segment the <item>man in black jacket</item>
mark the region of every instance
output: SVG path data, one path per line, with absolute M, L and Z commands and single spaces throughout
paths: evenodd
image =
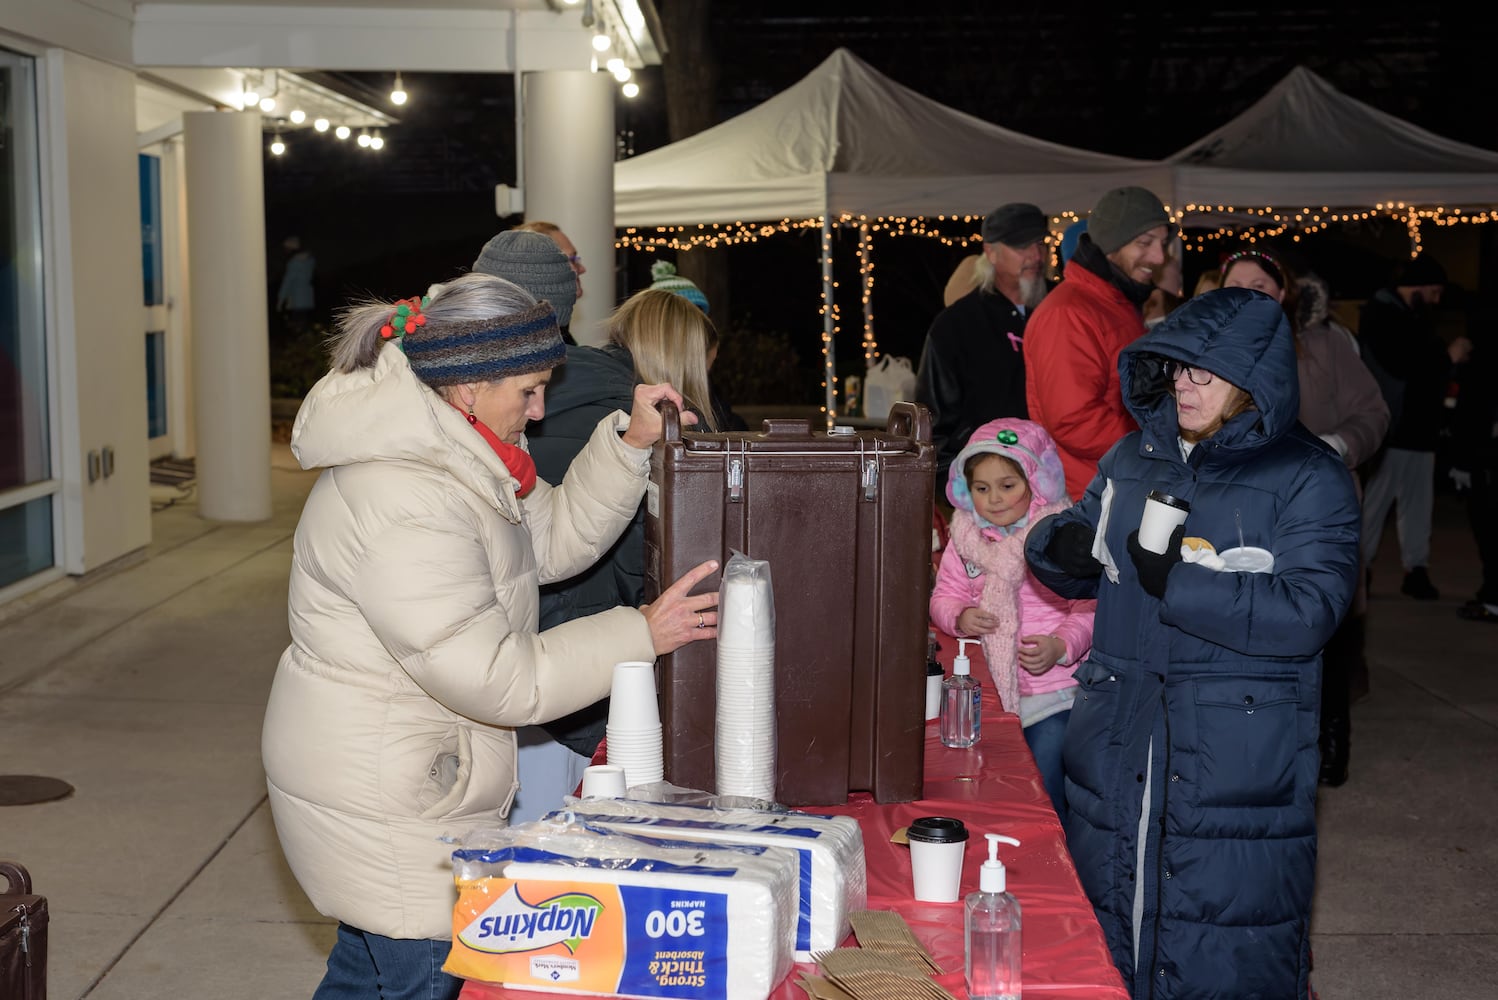
M 1027 417 L 1024 365 L 1021 347 L 1026 318 L 1046 294 L 1044 240 L 1049 229 L 1045 215 L 1032 203 L 1008 203 L 988 214 L 982 226 L 983 253 L 977 264 L 978 287 L 939 313 L 929 329 L 917 377 L 916 400 L 931 409 L 933 438 L 937 449 L 936 495 L 944 500 L 949 466 L 976 427 L 1000 416 Z
M 1462 337 L 1448 346 L 1435 329 L 1432 315 L 1441 300 L 1446 278 L 1443 267 L 1426 254 L 1401 265 L 1393 287 L 1379 290 L 1362 308 L 1358 334 L 1364 357 L 1383 387 L 1393 418 L 1385 452 L 1365 490 L 1362 527 L 1364 564 L 1372 565 L 1380 543 L 1384 521 L 1392 504 L 1398 508 L 1396 522 L 1404 574 L 1401 592 L 1418 600 L 1436 600 L 1440 595 L 1428 576 L 1436 451 L 1444 417 L 1445 400 L 1454 363 L 1464 359 L 1471 343 Z

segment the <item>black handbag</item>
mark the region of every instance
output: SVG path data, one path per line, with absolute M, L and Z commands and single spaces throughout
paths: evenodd
M 31 878 L 26 869 L 15 863 L 0 860 L 0 875 L 8 881 L 8 886 L 0 896 L 0 996 L 8 1000 L 45 1000 L 48 914 L 46 897 L 32 894 Z

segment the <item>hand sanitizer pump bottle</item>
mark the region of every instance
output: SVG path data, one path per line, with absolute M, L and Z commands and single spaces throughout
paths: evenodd
M 967 643 L 977 643 L 977 639 L 959 638 L 959 653 L 954 658 L 952 674 L 943 680 L 939 723 L 940 737 L 943 744 L 951 748 L 967 748 L 977 744 L 981 734 L 981 684 L 970 675 L 970 661 L 965 652 Z
M 965 898 L 965 971 L 967 991 L 971 1000 L 1021 1000 L 1021 957 L 1022 953 L 1021 908 L 1015 897 L 1006 891 L 1006 870 L 996 854 L 1001 841 L 1018 847 L 1019 841 L 1006 836 L 990 833 L 985 835 L 988 841 L 989 857 L 980 867 L 980 889 Z

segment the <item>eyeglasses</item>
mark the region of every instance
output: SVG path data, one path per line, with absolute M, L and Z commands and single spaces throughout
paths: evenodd
M 1181 374 L 1185 373 L 1190 381 L 1195 385 L 1206 386 L 1214 380 L 1214 374 L 1201 368 L 1194 368 L 1172 360 L 1168 360 L 1163 363 L 1163 371 L 1168 380 L 1173 383 L 1178 380 Z

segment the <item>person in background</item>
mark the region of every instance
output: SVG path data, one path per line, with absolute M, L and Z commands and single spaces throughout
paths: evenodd
M 1458 392 L 1452 416 L 1452 457 L 1450 474 L 1459 494 L 1465 494 L 1467 513 L 1481 567 L 1480 584 L 1473 598 L 1458 608 L 1458 616 L 1466 620 L 1498 624 L 1498 350 L 1495 346 L 1491 317 L 1486 318 L 1487 336 L 1479 340 L 1467 360 L 1456 369 Z
M 388 997 L 456 998 L 463 983 L 444 973 L 456 897 L 450 862 L 452 840 L 503 822 L 516 786 L 515 727 L 560 717 L 607 694 L 617 661 L 654 657 L 716 634 L 716 593 L 688 594 L 718 568 L 715 560 L 698 565 L 648 605 L 610 610 L 539 631 L 539 585 L 581 572 L 606 550 L 629 522 L 645 489 L 651 445 L 663 431 L 656 403 L 683 398 L 671 385 L 639 385 L 629 414 L 614 410 L 600 420 L 566 479 L 555 487 L 539 479 L 526 447 L 524 427 L 544 414 L 547 383 L 565 356 L 554 310 L 509 281 L 470 273 L 438 287 L 430 298 L 367 303 L 344 310 L 332 348 L 333 369 L 312 388 L 299 412 L 290 446 L 303 468 L 322 468 L 296 526 L 289 587 L 290 643 L 277 666 L 265 715 L 262 752 L 273 819 L 288 866 L 314 906 L 340 924 L 316 1000 Z
M 565 256 L 574 275 L 576 288 L 575 300 L 580 300 L 584 294 L 582 279 L 587 270 L 574 244 L 557 224 L 543 220 L 529 220 L 513 228 L 519 231 L 527 231 L 540 233 L 553 241 L 561 253 Z
M 1078 496 L 1092 478 L 1099 458 L 1135 425 L 1119 393 L 1117 360 L 1120 350 L 1145 332 L 1141 309 L 1153 290 L 1156 271 L 1163 265 L 1172 225 L 1161 201 L 1149 190 L 1133 186 L 1112 189 L 1098 198 L 1060 284 L 1036 309 L 1027 329 L 1024 352 L 1028 417 L 1044 426 L 1054 441 L 1066 469 L 1068 495 Z
M 695 305 L 706 315 L 710 315 L 709 301 L 699 287 L 691 280 L 678 274 L 672 262 L 662 260 L 654 263 L 651 268 L 652 280 L 651 289 L 667 291 L 680 295 Z M 714 415 L 714 424 L 719 431 L 747 431 L 747 423 L 736 413 L 714 384 L 710 384 L 711 407 Z M 708 339 L 707 366 L 710 374 L 716 360 L 719 346 L 719 336 L 716 326 L 709 322 L 707 327 Z
M 542 480 L 562 483 L 585 450 L 599 420 L 618 409 L 630 414 L 639 385 L 665 382 L 678 387 L 686 408 L 704 415 L 698 429 L 719 430 L 711 410 L 707 360 L 712 324 L 705 314 L 684 297 L 658 289 L 639 292 L 617 308 L 607 323 L 608 341 L 602 347 L 568 346 L 565 365 L 548 386 L 546 415 L 531 425 L 527 440 Z M 511 819 L 532 820 L 562 806 L 562 797 L 574 790 L 606 730 L 608 698 L 600 698 L 563 717 L 520 729 L 520 784 Z M 588 569 L 541 587 L 539 626 L 544 630 L 614 608 L 639 606 L 644 600 L 644 504 L 638 500 L 627 527 Z
M 576 343 L 569 332 L 570 320 L 580 286 L 566 257 L 553 241 L 535 230 L 513 229 L 499 232 L 485 244 L 471 268 L 471 272 L 491 275 L 515 282 L 538 299 L 549 302 L 556 312 L 564 343 L 568 345 Z
M 1066 816 L 1061 746 L 1077 688 L 1072 674 L 1090 649 L 1095 600 L 1066 600 L 1038 583 L 1025 565 L 1024 546 L 1029 529 L 1041 518 L 1072 505 L 1064 490 L 1064 473 L 1052 442 L 1040 425 L 1016 418 L 1000 418 L 978 428 L 950 466 L 947 495 L 954 508 L 949 542 L 943 550 L 929 606 L 932 623 L 951 636 L 978 636 L 1004 709 L 1017 715 L 1046 790 L 1063 823 Z
M 1316 863 L 1317 725 L 1321 652 L 1350 604 L 1358 571 L 1359 511 L 1351 480 L 1334 452 L 1300 424 L 1296 358 L 1289 323 L 1279 302 L 1257 291 L 1228 287 L 1193 298 L 1119 355 L 1123 397 L 1139 426 L 1104 455 L 1082 501 L 1030 529 L 1025 557 L 1038 579 L 1064 597 L 1097 600 L 1092 650 L 1075 675 L 1080 686 L 1065 736 L 1068 846 L 1120 974 L 1134 997 L 1310 997 L 1310 915 Z M 1159 554 L 1139 542 L 1146 496 L 1154 490 L 1188 502 L 1190 511 Z M 1259 549 L 1253 570 L 1233 571 L 1219 553 L 1242 546 Z
M 977 427 L 999 416 L 1026 416 L 1024 360 L 1022 346 L 1028 315 L 1046 295 L 1044 260 L 1048 221 L 1037 206 L 1025 203 L 1008 203 L 988 214 L 982 226 L 983 252 L 977 265 L 978 287 L 939 313 L 930 326 L 917 373 L 916 400 L 931 411 L 932 438 L 937 450 L 936 485 L 943 500 L 949 465 Z
M 1363 552 L 1366 565 L 1371 566 L 1377 554 L 1390 506 L 1394 507 L 1404 576 L 1400 592 L 1418 600 L 1436 600 L 1440 596 L 1428 573 L 1434 492 L 1435 455 L 1445 415 L 1445 399 L 1453 367 L 1465 359 L 1472 343 L 1462 336 L 1447 345 L 1435 328 L 1434 312 L 1440 304 L 1447 276 L 1442 266 L 1426 253 L 1399 266 L 1393 287 L 1380 289 L 1362 308 L 1358 333 L 1364 359 L 1384 389 L 1393 419 L 1387 445 L 1366 488 L 1363 518 Z
M 1083 218 L 1072 222 L 1063 230 L 1059 248 L 1059 264 L 1064 274 L 1064 268 L 1074 256 L 1078 242 L 1082 234 L 1086 233 L 1088 224 L 1087 219 Z
M 1287 313 L 1294 336 L 1300 401 L 1299 418 L 1303 425 L 1334 449 L 1348 471 L 1359 498 L 1362 492 L 1356 468 L 1375 454 L 1389 427 L 1389 411 L 1376 381 L 1359 357 L 1352 334 L 1329 317 L 1330 294 L 1326 283 L 1314 273 L 1295 277 L 1282 256 L 1264 249 L 1241 249 L 1227 256 L 1219 270 L 1223 286 L 1250 288 L 1273 297 Z M 1319 781 L 1337 787 L 1347 781 L 1350 756 L 1350 713 L 1353 676 L 1365 667 L 1366 587 L 1360 571 L 1351 606 L 1322 653 Z
M 294 333 L 301 333 L 310 326 L 315 310 L 314 276 L 317 262 L 313 254 L 304 248 L 299 237 L 292 235 L 283 240 L 283 249 L 287 255 L 281 282 L 277 293 L 276 310 L 285 314 L 289 329 Z

